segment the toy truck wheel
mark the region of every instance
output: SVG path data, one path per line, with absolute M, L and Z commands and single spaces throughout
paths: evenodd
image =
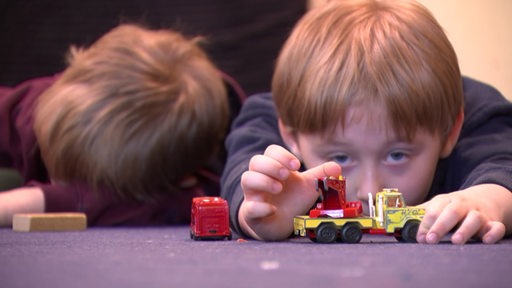
M 316 230 L 316 238 L 317 242 L 322 243 L 334 243 L 337 237 L 336 226 L 334 223 L 328 222 L 330 223 L 323 223 L 318 226 Z
M 416 237 L 420 223 L 420 221 L 416 220 L 411 220 L 406 223 L 404 227 L 401 231 L 401 237 L 400 237 L 402 242 L 412 243 L 416 243 L 417 241 Z
M 341 232 L 341 241 L 347 243 L 359 243 L 362 238 L 363 233 L 362 232 L 359 225 L 356 223 L 347 223 L 342 227 Z
M 316 243 L 317 241 L 316 235 L 314 230 L 312 229 L 308 229 L 307 231 L 306 229 L 306 234 L 311 241 Z

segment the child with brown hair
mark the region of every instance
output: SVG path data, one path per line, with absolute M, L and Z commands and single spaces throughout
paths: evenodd
M 44 212 L 73 211 L 85 212 L 91 225 L 183 223 L 188 220 L 191 197 L 220 193 L 213 168 L 207 165 L 214 163 L 222 144 L 229 120 L 229 106 L 224 77 L 194 40 L 190 40 L 171 30 L 150 30 L 134 25 L 121 25 L 107 33 L 87 49 L 72 49 L 69 66 L 61 75 L 29 81 L 15 88 L 0 88 L 0 167 L 16 167 L 26 182 L 26 186 L 0 193 L 0 226 L 11 224 L 13 214 L 21 212 Z
M 455 52 L 441 27 L 426 8 L 414 1 L 345 0 L 332 2 L 308 12 L 297 24 L 283 48 L 277 61 L 271 94 L 252 95 L 246 102 L 227 139 L 228 160 L 222 181 L 222 195 L 230 202 L 233 228 L 243 235 L 263 240 L 281 240 L 290 236 L 293 230 L 293 216 L 307 213 L 319 196 L 314 187 L 314 178 L 343 174 L 347 179 L 347 201 L 362 200 L 364 212 L 368 213 L 368 192 L 375 193 L 384 188 L 399 188 L 409 205 L 423 204 L 426 214 L 420 225 L 416 240 L 423 243 L 437 243 L 452 230 L 451 242 L 462 245 L 475 235 L 485 243 L 494 243 L 512 232 L 512 105 L 496 90 L 484 84 L 461 76 Z

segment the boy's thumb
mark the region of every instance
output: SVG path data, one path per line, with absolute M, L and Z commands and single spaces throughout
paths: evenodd
M 336 177 L 340 175 L 342 175 L 342 168 L 336 162 L 330 161 L 332 162 L 327 162 L 315 167 L 308 170 L 304 172 L 309 178 L 321 178 L 330 176 L 334 176 Z

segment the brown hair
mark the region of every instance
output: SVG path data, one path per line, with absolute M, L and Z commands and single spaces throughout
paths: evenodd
M 212 157 L 226 130 L 229 114 L 226 92 L 220 73 L 194 41 L 186 39 L 180 34 L 169 30 L 152 31 L 133 25 L 121 25 L 105 35 L 87 50 L 72 49 L 70 65 L 56 83 L 40 97 L 36 111 L 34 128 L 44 161 L 52 180 L 61 182 L 82 181 L 96 187 L 100 185 L 112 188 L 125 198 L 148 199 L 164 191 L 170 191 L 181 178 L 201 167 Z
M 359 105 L 375 105 L 385 107 L 391 124 L 395 131 L 410 139 L 419 126 L 432 133 L 439 133 L 444 138 L 450 130 L 463 105 L 462 82 L 456 55 L 442 28 L 426 8 L 413 1 L 344 0 L 328 3 L 312 10 L 299 21 L 283 48 L 278 59 L 272 85 L 272 91 L 279 115 L 284 124 L 299 132 L 311 133 L 332 131 L 339 123 L 344 127 L 348 108 Z

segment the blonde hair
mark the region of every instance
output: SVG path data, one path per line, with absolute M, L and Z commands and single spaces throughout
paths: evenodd
M 125 198 L 150 199 L 160 193 L 173 190 L 178 180 L 198 169 L 210 160 L 224 137 L 229 117 L 227 96 L 221 74 L 194 41 L 186 39 L 180 34 L 169 30 L 152 31 L 133 25 L 121 25 L 106 34 L 88 49 L 82 50 L 74 49 L 70 58 L 70 65 L 55 84 L 40 97 L 36 111 L 34 128 L 44 161 L 52 180 L 63 182 L 80 181 L 95 187 L 109 187 Z
M 423 128 L 432 133 L 439 133 L 442 137 L 446 137 L 463 105 L 462 80 L 455 52 L 442 28 L 426 8 L 413 1 L 345 0 L 328 3 L 312 10 L 299 21 L 284 46 L 277 61 L 272 87 L 273 96 L 282 122 L 298 132 L 329 132 L 339 124 L 345 126 L 348 107 L 370 105 L 385 107 L 392 127 L 396 132 L 410 139 L 418 128 Z

